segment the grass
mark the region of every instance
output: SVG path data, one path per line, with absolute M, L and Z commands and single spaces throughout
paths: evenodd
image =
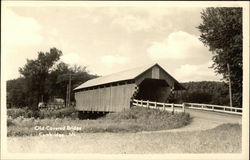
M 73 132 L 80 133 L 85 133 L 108 132 L 131 132 L 148 131 L 161 130 L 172 129 L 182 127 L 190 123 L 191 118 L 190 118 L 189 114 L 183 113 L 177 113 L 173 114 L 169 112 L 163 112 L 158 110 L 142 108 L 138 107 L 135 107 L 128 110 L 122 112 L 116 113 L 111 113 L 106 115 L 105 117 L 94 120 L 80 120 L 75 117 L 75 113 L 72 113 L 72 111 L 68 111 L 69 115 L 73 114 L 73 118 L 70 118 L 64 115 L 64 118 L 54 118 L 57 116 L 50 116 L 50 118 L 39 119 L 31 118 L 20 117 L 14 118 L 9 117 L 7 121 L 8 126 L 7 135 L 10 136 L 26 136 L 44 134 L 49 134 L 47 133 L 56 134 L 56 133 L 63 134 L 68 134 L 72 132 L 72 130 L 63 129 L 61 130 L 57 130 L 54 128 L 63 127 L 67 127 L 67 126 L 80 128 L 81 129 Z M 37 126 L 46 128 L 44 130 L 34 128 Z M 56 111 L 55 115 L 62 115 L 60 111 Z M 53 127 L 53 131 L 45 127 L 48 127 L 46 126 Z M 49 117 L 44 112 L 45 117 Z M 62 112 L 65 113 L 66 111 Z
M 65 118 L 63 117 L 77 118 L 77 114 L 76 110 L 72 107 L 66 107 L 68 108 L 64 108 L 56 110 L 50 111 L 52 110 L 47 110 L 33 111 L 27 108 L 12 108 L 7 110 L 7 114 L 8 116 L 13 118 L 14 119 L 19 117 L 30 118 L 34 117 L 37 118 L 39 117 L 40 119 L 49 118 Z
M 8 137 L 8 151 L 11 152 L 23 152 L 21 153 L 29 152 L 36 153 L 34 152 L 42 153 L 44 152 L 49 153 L 90 153 L 121 154 L 142 154 L 173 153 L 240 153 L 242 150 L 241 146 L 242 144 L 242 126 L 238 124 L 224 124 L 212 129 L 202 131 L 180 132 L 163 132 L 141 133 L 143 132 L 122 134 L 118 133 L 115 134 L 111 133 L 80 134 L 76 136 L 56 137 Z
M 16 118 L 22 116 L 28 117 L 27 114 L 27 110 L 23 108 L 10 108 L 12 109 L 7 109 L 7 115 L 13 118 Z
M 241 151 L 241 147 L 242 141 L 241 143 L 242 131 L 242 126 L 238 124 L 223 124 L 213 129 L 205 131 L 201 131 L 194 134 L 190 140 L 190 145 L 195 146 L 195 147 L 192 152 L 200 152 L 204 153 L 221 152 L 221 153 L 226 152 L 228 153 L 239 152 Z
M 76 119 L 77 117 L 77 111 L 72 107 L 66 107 L 68 108 L 64 108 L 56 110 L 51 111 L 49 110 L 42 110 L 39 112 L 39 116 L 41 119 L 46 118 L 61 118 L 70 117 L 72 119 Z

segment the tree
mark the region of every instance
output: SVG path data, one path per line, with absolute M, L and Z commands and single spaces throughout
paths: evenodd
M 219 105 L 229 105 L 228 87 L 226 85 L 224 82 L 208 81 L 203 81 L 199 82 L 190 82 L 182 83 L 182 85 L 187 89 L 181 93 L 179 98 L 184 102 L 199 103 L 203 103 Z
M 95 75 L 89 74 L 85 67 L 84 67 L 77 65 L 72 66 L 72 67 L 67 64 L 63 62 L 60 62 L 51 73 L 51 81 L 55 87 L 53 87 L 54 95 L 58 97 L 65 98 L 66 96 L 67 86 L 69 82 L 69 78 L 71 75 L 71 85 L 72 83 L 71 90 L 71 101 L 74 101 L 74 96 L 73 89 L 90 79 L 98 77 Z
M 7 81 L 7 107 L 11 107 L 14 106 L 19 107 L 23 107 L 27 105 L 26 96 L 25 96 L 27 93 L 27 89 L 25 83 L 25 79 L 23 78 L 17 78 L 19 79 L 15 79 Z
M 242 31 L 242 8 L 229 8 L 223 7 L 225 8 L 207 8 L 201 12 L 201 16 L 202 22 L 198 27 L 199 31 L 201 32 L 200 39 L 209 49 L 213 54 L 213 59 L 212 57 L 213 62 L 214 62 L 212 66 L 218 74 L 223 74 L 223 79 L 228 82 L 229 74 L 232 83 L 233 103 L 234 106 L 242 106 L 242 72 L 243 74 L 242 67 L 242 42 L 243 38 Z M 230 74 L 228 71 L 227 64 L 230 68 Z
M 38 57 L 34 60 L 27 60 L 27 63 L 21 68 L 19 68 L 19 71 L 23 76 L 17 79 L 7 81 L 7 100 L 8 106 L 19 107 L 27 106 L 31 109 L 36 110 L 38 109 L 38 102 L 43 100 L 45 102 L 53 101 L 55 96 L 56 97 L 65 99 L 66 97 L 67 86 L 69 82 L 69 77 L 71 74 L 71 101 L 74 101 L 74 96 L 73 89 L 83 83 L 90 79 L 97 77 L 96 75 L 89 74 L 86 67 L 78 66 L 79 65 L 70 66 L 63 62 L 58 62 L 62 53 L 61 51 L 55 48 L 51 48 L 49 52 L 38 52 Z
M 46 101 L 48 98 L 48 92 L 49 91 L 45 90 L 45 85 L 48 77 L 53 65 L 59 60 L 62 53 L 61 51 L 55 48 L 51 48 L 49 52 L 43 53 L 45 52 L 39 52 L 38 54 L 38 58 L 35 60 L 27 60 L 27 62 L 24 67 L 19 69 L 19 72 L 24 76 L 28 90 L 28 103 L 34 108 L 32 109 L 37 109 L 37 105 L 39 101 L 44 100 Z

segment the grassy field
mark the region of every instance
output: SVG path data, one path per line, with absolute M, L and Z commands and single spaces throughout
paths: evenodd
M 70 109 L 66 110 L 60 110 L 52 112 L 48 111 L 41 113 L 43 119 L 35 118 L 26 118 L 22 116 L 14 117 L 16 118 L 9 117 L 7 122 L 8 126 L 7 135 L 10 136 L 33 136 L 43 134 L 63 134 L 67 135 L 73 132 L 76 133 L 85 133 L 108 132 L 129 132 L 150 131 L 172 129 L 182 127 L 190 123 L 191 119 L 188 113 L 177 113 L 173 114 L 169 112 L 163 112 L 158 110 L 135 107 L 128 110 L 118 113 L 112 113 L 108 114 L 104 117 L 94 120 L 80 120 L 76 118 L 76 114 Z M 20 115 L 19 112 L 18 110 L 18 115 Z
M 241 142 L 242 132 L 242 126 L 238 124 L 224 124 L 215 128 L 203 131 L 179 132 L 155 132 L 145 133 L 141 132 L 133 133 L 87 133 L 77 134 L 76 136 L 54 137 L 44 137 L 40 136 L 28 137 L 8 137 L 8 152 L 19 152 L 26 153 L 30 152 L 35 153 L 94 153 L 117 154 L 147 154 L 154 153 L 152 154 L 167 153 L 240 153 L 242 149 L 241 147 L 242 141 Z

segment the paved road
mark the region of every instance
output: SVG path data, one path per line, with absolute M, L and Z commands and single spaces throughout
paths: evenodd
M 186 137 L 189 135 L 188 131 L 204 130 L 213 128 L 221 124 L 226 123 L 241 123 L 241 116 L 205 111 L 187 109 L 186 112 L 190 113 L 192 119 L 192 123 L 182 128 L 170 130 L 160 131 L 147 132 L 133 133 L 85 133 L 77 135 L 73 137 L 67 136 L 62 138 L 58 137 L 12 137 L 8 138 L 8 148 L 9 152 L 20 152 L 25 153 L 29 152 L 34 153 L 107 153 L 111 154 L 124 153 L 182 153 L 187 152 L 183 148 L 175 146 L 182 146 L 178 143 L 184 143 L 184 145 L 191 145 L 188 143 L 193 143 L 193 140 L 185 142 L 182 142 L 186 140 L 180 139 L 175 142 L 176 136 L 180 135 L 180 137 Z M 169 145 L 171 144 L 175 144 L 177 145 Z
M 184 127 L 170 130 L 156 131 L 153 132 L 173 132 L 188 131 L 205 130 L 214 128 L 219 125 L 226 123 L 235 123 L 242 124 L 242 117 L 243 116 L 224 113 L 215 112 L 198 110 L 192 109 L 186 109 L 185 112 L 190 113 L 190 115 L 192 118 L 192 122 L 188 125 Z M 141 132 L 144 133 L 153 133 L 151 132 Z

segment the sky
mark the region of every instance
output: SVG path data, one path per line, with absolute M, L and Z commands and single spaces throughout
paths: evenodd
M 13 79 L 21 76 L 18 71 L 19 67 L 23 67 L 28 59 L 35 59 L 39 51 L 47 52 L 50 48 L 55 47 L 64 53 L 60 60 L 71 65 L 77 64 L 83 66 L 87 66 L 87 70 L 92 74 L 105 75 L 133 68 L 156 63 L 160 64 L 163 68 L 180 82 L 197 81 L 221 81 L 221 76 L 217 75 L 212 68 L 212 54 L 203 44 L 199 39 L 200 32 L 196 27 L 202 22 L 200 16 L 202 8 L 180 7 L 111 7 L 107 6 L 103 7 L 68 7 L 42 6 L 38 7 L 16 6 L 8 6 L 4 11 L 2 16 L 3 34 L 3 46 L 6 57 L 6 79 Z

